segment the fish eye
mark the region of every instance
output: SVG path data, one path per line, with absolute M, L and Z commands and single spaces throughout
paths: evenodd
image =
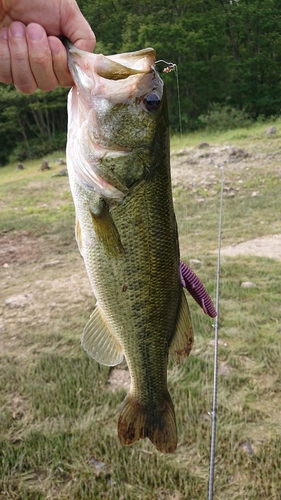
M 161 101 L 158 95 L 154 93 L 149 93 L 145 95 L 142 102 L 144 108 L 148 111 L 155 111 L 157 110 L 159 106 Z

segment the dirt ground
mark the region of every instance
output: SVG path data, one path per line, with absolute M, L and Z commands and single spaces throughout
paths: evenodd
M 238 191 L 243 190 L 243 177 L 251 175 L 257 175 L 262 171 L 264 172 L 265 165 L 273 171 L 277 162 L 281 164 L 281 150 L 278 144 L 274 145 L 274 141 L 269 140 L 266 145 L 254 144 L 247 150 L 230 145 L 212 146 L 206 143 L 199 144 L 197 148 L 187 147 L 171 153 L 172 181 L 174 187 L 189 187 L 195 193 L 199 187 L 210 195 L 215 194 L 215 186 L 221 183 L 222 173 L 222 166 L 225 170 L 224 179 L 224 195 L 228 197 L 235 197 Z M 221 254 L 226 256 L 251 255 L 281 260 L 281 234 L 272 234 L 272 235 L 260 237 L 240 243 L 234 243 L 221 249 Z M 259 191 L 252 190 L 250 196 L 254 197 L 259 195 Z M 197 198 L 198 202 L 205 201 L 199 194 Z

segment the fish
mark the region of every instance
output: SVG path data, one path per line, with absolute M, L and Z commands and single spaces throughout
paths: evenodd
M 139 440 L 148 438 L 160 453 L 174 453 L 177 447 L 177 428 L 174 406 L 167 386 L 167 372 L 168 358 L 178 363 L 189 355 L 194 341 L 189 307 L 183 287 L 187 288 L 207 314 L 215 314 L 204 287 L 194 274 L 180 259 L 177 226 L 173 205 L 170 168 L 169 124 L 165 86 L 156 68 L 156 53 L 152 47 L 134 52 L 107 56 L 85 52 L 66 42 L 69 69 L 75 84 L 69 92 L 68 103 L 67 166 L 76 217 L 75 232 L 79 250 L 82 256 L 96 301 L 93 312 L 82 333 L 82 346 L 93 359 L 106 366 L 114 366 L 126 360 L 131 378 L 131 386 L 122 405 L 117 428 L 119 440 L 122 446 L 130 445 Z

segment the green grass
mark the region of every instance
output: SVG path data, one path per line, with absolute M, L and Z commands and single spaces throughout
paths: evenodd
M 174 456 L 162 456 L 147 440 L 126 448 L 120 448 L 116 427 L 120 407 L 126 390 L 109 390 L 108 381 L 110 369 L 100 366 L 86 355 L 80 345 L 80 335 L 92 308 L 93 301 L 74 239 L 74 213 L 67 178 L 51 177 L 52 172 L 37 172 L 41 162 L 32 161 L 24 172 L 16 172 L 13 164 L 0 170 L 1 241 L 10 238 L 11 246 L 17 248 L 22 233 L 28 238 L 17 259 L 0 268 L 2 282 L 0 315 L 3 319 L 2 330 L 0 321 L 0 500 L 85 500 L 101 499 L 116 500 L 202 500 L 207 498 L 211 426 L 209 414 L 212 404 L 214 321 L 205 316 L 193 300 L 189 299 L 195 336 L 194 348 L 188 360 L 179 366 L 169 365 L 169 387 L 177 414 L 179 447 Z M 214 500 L 281 500 L 281 466 L 281 382 L 280 367 L 281 345 L 280 306 L 281 265 L 273 259 L 243 256 L 234 258 L 222 258 L 220 289 L 220 327 L 219 364 L 228 367 L 228 375 L 219 374 L 217 435 Z M 280 168 L 277 162 L 243 171 L 243 183 L 234 198 L 224 197 L 223 245 L 280 232 Z M 188 186 L 174 189 L 175 205 L 179 228 L 182 258 L 200 260 L 192 266 L 211 294 L 215 297 L 216 261 L 220 186 L 217 180 L 214 195 L 206 194 L 203 202 L 197 203 L 204 192 L 199 184 L 193 192 Z M 172 149 L 197 145 L 202 141 L 220 145 L 231 143 L 247 150 L 257 145 L 266 153 L 271 141 L 277 150 L 281 137 L 268 138 L 262 135 L 264 124 L 247 129 L 230 131 L 220 136 L 195 134 L 182 138 L 172 138 Z M 30 294 L 29 305 L 12 309 L 5 305 L 6 298 L 17 294 Z M 234 165 L 226 173 L 226 180 L 237 186 L 238 176 Z M 254 281 L 256 288 L 241 288 L 241 281 Z M 93 464 L 94 459 L 106 465 L 98 472 Z M 36 241 L 40 242 L 40 255 L 34 254 Z M 47 262 L 58 259 L 59 264 L 48 267 Z M 252 190 L 259 190 L 259 196 L 251 197 Z

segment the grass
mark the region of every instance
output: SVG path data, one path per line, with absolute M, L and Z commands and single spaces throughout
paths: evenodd
M 213 355 L 213 321 L 204 315 L 193 300 L 189 299 L 195 335 L 195 346 L 188 360 L 179 366 L 169 365 L 169 387 L 176 410 L 179 438 L 178 451 L 172 456 L 162 456 L 147 440 L 122 449 L 117 440 L 116 426 L 120 405 L 126 393 L 125 389 L 111 391 L 108 384 L 110 369 L 98 365 L 85 354 L 80 346 L 80 335 L 92 308 L 93 301 L 84 269 L 74 239 L 74 212 L 66 177 L 52 177 L 50 172 L 38 173 L 39 162 L 32 161 L 23 172 L 16 172 L 13 164 L 0 170 L 1 246 L 9 244 L 1 267 L 0 344 L 1 350 L 0 397 L 0 500 L 91 500 L 95 499 L 122 500 L 202 500 L 207 498 L 211 423 L 209 413 L 212 407 Z M 280 424 L 281 392 L 280 262 L 267 258 L 242 256 L 237 258 L 224 257 L 221 262 L 219 367 L 227 367 L 227 372 L 220 371 L 218 393 L 218 419 L 214 500 L 281 500 L 281 429 Z M 226 180 L 233 187 L 241 186 L 234 198 L 224 196 L 223 245 L 281 231 L 280 222 L 279 163 L 252 165 L 250 158 L 242 173 L 233 165 L 226 172 Z M 178 219 L 182 258 L 200 260 L 192 266 L 214 298 L 215 290 L 217 234 L 220 183 L 217 178 L 213 194 L 204 191 L 200 183 L 193 189 L 187 186 L 174 188 L 175 207 Z M 257 147 L 266 155 L 270 150 L 269 141 L 276 151 L 280 144 L 280 137 L 269 138 L 262 135 L 265 124 L 246 129 L 229 131 L 225 134 L 172 138 L 172 149 L 198 145 L 202 141 L 220 145 L 231 144 L 249 150 Z M 8 297 L 21 295 L 29 298 L 25 306 L 10 307 L 4 304 Z M 253 281 L 257 287 L 241 288 L 241 281 Z M 259 191 L 259 196 L 251 197 L 252 190 Z M 237 183 L 242 175 L 243 185 Z

